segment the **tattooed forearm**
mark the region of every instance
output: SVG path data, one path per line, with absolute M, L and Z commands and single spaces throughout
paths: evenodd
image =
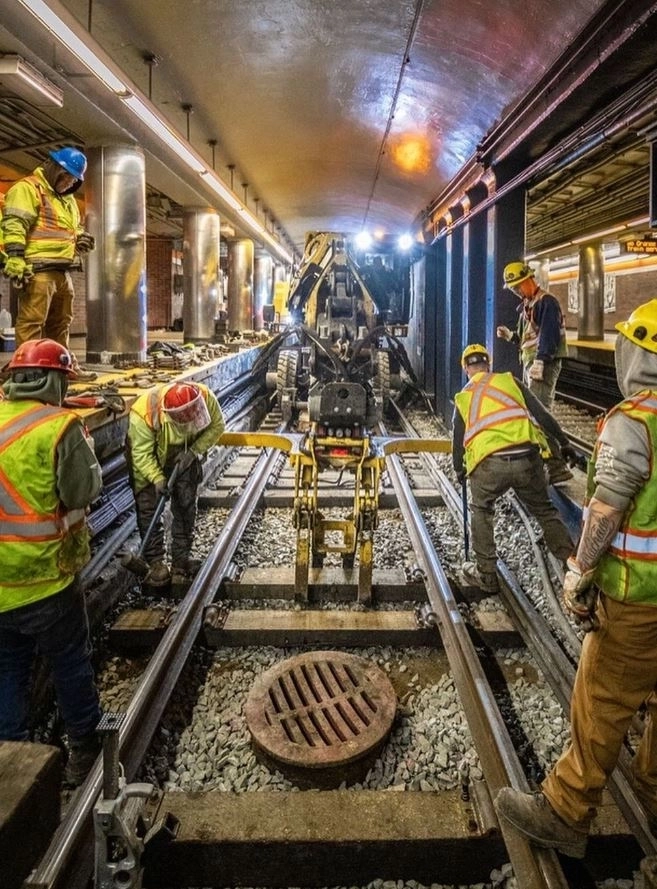
M 583 571 L 595 567 L 619 528 L 624 512 L 593 498 L 590 502 L 588 513 L 577 552 L 577 562 Z

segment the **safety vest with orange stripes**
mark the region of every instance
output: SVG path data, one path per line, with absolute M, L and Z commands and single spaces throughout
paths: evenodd
M 619 529 L 599 563 L 593 580 L 608 597 L 621 601 L 657 605 L 657 466 L 653 460 L 651 464 L 651 476 L 631 502 L 623 518 Z M 657 446 L 657 391 L 645 390 L 620 403 L 606 415 L 605 423 L 613 413 L 620 411 L 643 424 L 648 434 L 651 446 L 651 453 L 655 454 Z M 587 503 L 595 489 L 594 467 L 599 446 L 597 444 L 590 465 L 587 492 Z
M 34 173 L 18 181 L 7 191 L 3 216 L 3 229 L 7 256 L 23 255 L 27 261 L 36 262 L 40 260 L 47 262 L 60 261 L 72 263 L 75 256 L 76 237 L 81 231 L 80 211 L 73 195 L 57 195 L 45 178 L 42 168 L 37 168 Z
M 528 410 L 522 392 L 511 373 L 482 373 L 474 374 L 464 388 L 455 395 L 455 404 L 465 423 L 464 443 L 466 473 L 470 474 L 483 459 L 498 451 L 531 446 L 539 448 L 544 458 L 550 454 L 545 435 L 540 426 Z
M 84 509 L 66 510 L 58 497 L 56 471 L 57 445 L 68 428 L 78 420 L 73 412 L 51 405 L 29 400 L 6 400 L 0 401 L 0 547 L 2 567 L 0 571 L 0 612 L 15 609 L 55 594 L 70 584 L 76 573 L 90 559 L 89 538 Z

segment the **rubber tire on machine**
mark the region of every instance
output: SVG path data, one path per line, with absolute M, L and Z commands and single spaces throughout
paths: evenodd
M 290 388 L 296 388 L 297 372 L 299 360 L 299 352 L 292 350 L 282 350 L 278 356 L 276 378 L 277 402 L 280 409 L 282 402 L 283 390 Z
M 373 386 L 376 392 L 380 394 L 383 408 L 385 409 L 390 397 L 390 360 L 388 352 L 383 350 L 377 350 L 374 354 L 374 363 Z

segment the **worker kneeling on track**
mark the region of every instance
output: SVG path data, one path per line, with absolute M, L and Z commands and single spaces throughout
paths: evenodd
M 560 561 L 565 562 L 574 548 L 567 530 L 549 498 L 542 460 L 549 452 L 544 429 L 562 443 L 561 452 L 564 457 L 575 456 L 559 424 L 525 386 L 508 373 L 490 372 L 490 356 L 485 347 L 477 344 L 466 346 L 462 356 L 462 365 L 468 377 L 468 383 L 456 396 L 453 423 L 453 466 L 462 484 L 467 476 L 470 482 L 472 505 L 472 541 L 477 563 L 465 562 L 463 569 L 464 576 L 488 593 L 498 590 L 496 571 L 497 556 L 494 538 L 494 508 L 497 498 L 512 488 L 539 523 L 544 533 L 547 546 Z
M 4 513 L 0 531 L 2 566 L 0 577 L 0 740 L 28 740 L 28 701 L 32 663 L 38 651 L 51 667 L 58 704 L 68 737 L 70 752 L 64 778 L 72 787 L 82 783 L 101 749 L 95 730 L 101 714 L 91 658 L 91 646 L 84 598 L 76 574 L 90 559 L 89 538 L 85 517 L 86 509 L 102 490 L 102 475 L 91 441 L 75 412 L 61 407 L 74 361 L 65 347 L 49 338 L 23 342 L 9 363 L 10 378 L 3 386 L 4 399 L 0 401 L 0 499 Z
M 584 523 L 575 558 L 570 560 L 564 582 L 564 605 L 581 618 L 583 607 L 595 608 L 595 630 L 585 635 L 570 703 L 571 738 L 568 746 L 536 793 L 525 793 L 509 787 L 499 790 L 495 803 L 498 814 L 533 843 L 579 858 L 584 856 L 590 827 L 601 803 L 603 791 L 617 763 L 636 710 L 645 702 L 649 716 L 631 764 L 632 784 L 646 812 L 649 829 L 657 837 L 657 732 L 655 727 L 657 676 L 657 472 L 654 456 L 657 446 L 657 298 L 637 308 L 627 320 L 616 325 L 615 360 L 617 381 L 624 399 L 606 415 L 597 438 L 589 474 Z M 597 597 L 586 595 L 595 584 Z
M 150 587 L 165 587 L 171 582 L 171 573 L 165 559 L 165 539 L 163 522 L 159 520 L 150 528 L 159 500 L 170 495 L 172 519 L 171 532 L 171 560 L 174 573 L 184 579 L 192 576 L 199 567 L 190 557 L 193 542 L 197 508 L 197 490 L 202 478 L 201 460 L 217 441 L 225 427 L 223 415 L 217 399 L 208 387 L 200 383 L 173 383 L 162 386 L 137 398 L 130 411 L 127 446 L 131 482 L 136 502 L 138 527 L 143 543 L 143 556 L 150 567 L 144 581 Z M 175 479 L 171 478 L 175 466 L 179 467 Z

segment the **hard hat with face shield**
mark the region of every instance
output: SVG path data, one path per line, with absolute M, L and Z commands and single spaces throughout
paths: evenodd
M 505 288 L 512 289 L 524 281 L 535 276 L 534 270 L 526 263 L 519 261 L 514 261 L 505 266 L 503 274 Z
M 478 364 L 485 362 L 490 365 L 490 356 L 488 351 L 485 346 L 478 344 L 469 344 L 463 351 L 461 359 L 461 364 L 463 369 L 471 365 Z
M 173 383 L 165 393 L 163 401 L 163 408 L 166 415 L 176 427 L 189 434 L 200 432 L 211 424 L 211 418 L 203 394 L 197 385 L 190 383 Z

